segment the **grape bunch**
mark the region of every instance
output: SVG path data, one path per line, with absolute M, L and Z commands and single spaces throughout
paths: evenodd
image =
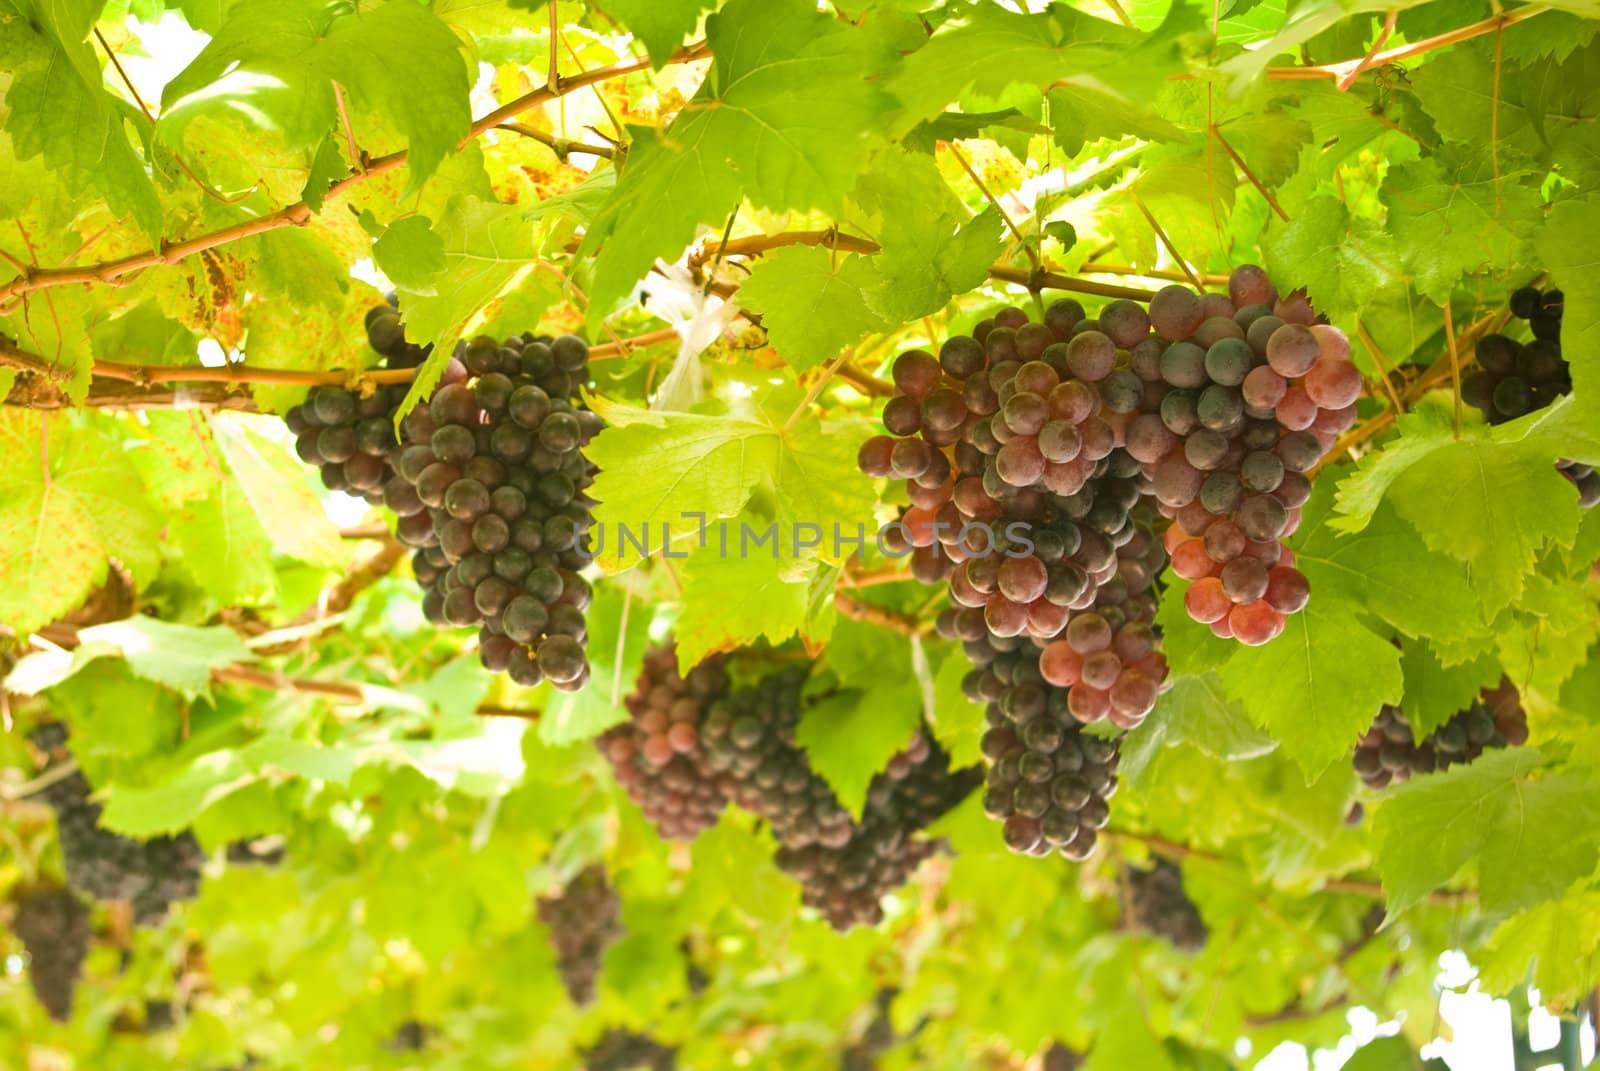
M 977 667 L 962 681 L 967 698 L 986 704 L 987 727 L 979 746 L 988 761 L 983 806 L 988 816 L 1003 823 L 1003 842 L 1015 853 L 1042 856 L 1055 852 L 1074 861 L 1088 858 L 1096 846 L 1099 831 L 1109 822 L 1109 801 L 1117 790 L 1118 741 L 1089 733 L 1070 709 L 1069 690 L 1047 681 L 1041 668 L 1042 652 L 1034 645 L 1005 637 L 989 637 L 964 643 L 967 654 Z
M 161 922 L 173 902 L 192 899 L 198 892 L 204 853 L 191 832 L 136 841 L 99 827 L 102 808 L 90 800 L 91 787 L 81 772 L 75 772 L 42 788 L 36 795 L 54 810 L 67 881 L 73 889 L 98 900 L 120 900 L 132 902 L 136 923 L 149 926 Z M 35 745 L 60 760 L 65 760 L 66 727 L 58 722 L 41 726 L 34 735 Z
M 539 900 L 536 911 L 548 930 L 556 952 L 558 972 L 569 995 L 575 1004 L 582 1006 L 592 1001 L 606 946 L 619 936 L 620 900 L 601 866 L 591 864 L 558 891 Z
M 1560 337 L 1564 302 L 1563 291 L 1524 287 L 1512 293 L 1509 303 L 1513 315 L 1528 322 L 1534 339 L 1522 344 L 1502 334 L 1487 334 L 1475 348 L 1480 369 L 1462 382 L 1462 400 L 1480 410 L 1489 424 L 1500 424 L 1541 409 L 1572 390 L 1570 368 L 1562 353 Z M 1600 478 L 1590 466 L 1564 459 L 1556 461 L 1556 468 L 1577 488 L 1581 507 L 1590 508 L 1600 502 Z
M 1517 689 L 1504 678 L 1495 688 L 1482 690 L 1478 700 L 1422 740 L 1417 740 L 1410 724 L 1399 707 L 1384 705 L 1373 725 L 1356 745 L 1353 764 L 1358 775 L 1367 787 L 1378 790 L 1413 777 L 1473 761 L 1487 749 L 1522 745 L 1528 738 L 1526 718 Z
M 70 1019 L 75 989 L 82 965 L 88 953 L 91 935 L 89 909 L 69 890 L 59 886 L 41 886 L 19 890 L 15 895 L 11 929 L 22 942 L 27 953 L 30 978 L 36 996 L 52 1019 L 63 1023 Z
M 479 654 L 484 666 L 530 688 L 546 680 L 560 690 L 577 691 L 588 681 L 585 615 L 593 593 L 580 571 L 591 562 L 586 540 L 594 501 L 584 493 L 597 471 L 581 450 L 601 428 L 600 418 L 575 400 L 587 378 L 587 344 L 571 335 L 553 339 L 517 336 L 499 342 L 480 335 L 450 360 L 430 401 L 406 416 L 395 468 L 410 490 L 399 489 L 388 503 L 399 516 L 398 538 L 416 549 L 412 569 L 424 589 L 423 611 L 430 620 L 440 625 L 479 626 Z
M 914 836 L 920 829 L 965 797 L 976 785 L 977 771 L 949 771 L 949 757 L 920 730 L 869 784 L 863 817 L 856 822 L 793 740 L 802 710 L 800 698 L 808 667 L 795 667 L 767 675 L 750 687 L 734 690 L 712 704 L 701 729 L 711 761 L 735 803 L 768 821 L 779 846 L 777 865 L 801 883 L 803 901 L 821 912 L 835 929 L 875 924 L 882 918 L 881 895 L 903 884 L 917 866 L 937 850 L 937 844 Z
M 619 782 L 664 838 L 688 840 L 715 824 L 726 803 L 726 791 L 711 765 L 701 734 L 706 706 L 727 691 L 729 680 L 721 658 L 713 657 L 692 668 L 686 676 L 679 675 L 675 650 L 669 645 L 647 653 L 634 691 L 624 700 L 631 719 L 608 730 L 596 741 Z
M 1183 951 L 1194 952 L 1203 947 L 1209 932 L 1196 907 L 1184 890 L 1180 867 L 1167 860 L 1157 860 L 1151 869 L 1145 870 L 1130 867 L 1126 868 L 1127 888 L 1130 901 L 1126 909 L 1130 917 L 1144 931 L 1164 938 L 1176 948 Z
M 1230 275 L 1227 293 L 1198 294 L 1180 285 L 1165 287 L 1152 298 L 1148 318 L 1156 338 L 1139 367 L 1150 376 L 1151 397 L 1127 426 L 1127 449 L 1145 465 L 1159 509 L 1173 520 L 1164 537 L 1175 574 L 1193 582 L 1183 597 L 1188 614 L 1220 636 L 1256 646 L 1281 634 L 1287 616 L 1305 607 L 1310 588 L 1283 542 L 1300 524 L 1300 509 L 1312 493 L 1308 473 L 1354 421 L 1364 381 L 1351 361 L 1349 341 L 1338 329 L 1319 321 L 1302 292 L 1281 297 L 1260 267 L 1243 264 Z
M 671 1071 L 676 1065 L 676 1050 L 662 1045 L 650 1037 L 621 1028 L 610 1028 L 584 1054 L 583 1071 Z
M 1079 1071 L 1085 1061 L 1083 1054 L 1070 1048 L 1060 1041 L 1055 1041 L 1043 1054 L 1040 1067 L 1042 1071 Z
M 295 450 L 302 461 L 319 467 L 323 484 L 329 489 L 364 497 L 372 505 L 382 504 L 397 494 L 405 496 L 393 467 L 398 446 L 393 419 L 409 389 L 406 384 L 383 385 L 367 395 L 330 385 L 313 387 L 304 402 L 285 413 L 284 421 L 295 437 Z M 396 369 L 419 367 L 429 351 L 406 341 L 396 308 L 380 304 L 369 310 L 365 320 L 369 345 L 384 357 L 383 367 Z

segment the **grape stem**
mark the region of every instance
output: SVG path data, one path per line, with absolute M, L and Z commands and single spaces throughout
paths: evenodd
M 1102 837 L 1115 841 L 1125 841 L 1143 844 L 1153 854 L 1175 861 L 1193 859 L 1224 865 L 1236 865 L 1235 861 L 1231 861 L 1216 853 L 1192 847 L 1154 834 L 1109 829 L 1102 832 Z M 1321 883 L 1321 890 L 1384 900 L 1388 897 L 1380 883 L 1347 879 L 1330 879 Z M 1466 889 L 1456 890 L 1435 889 L 1426 898 L 1434 903 L 1453 904 L 1477 899 L 1477 890 Z
M 132 274 L 157 265 L 172 265 L 203 251 L 288 226 L 303 226 L 311 220 L 314 210 L 303 200 L 271 213 L 176 242 L 162 239 L 155 248 L 94 264 L 73 267 L 47 268 L 35 265 L 0 288 L 0 306 L 27 292 L 80 283 L 114 284 Z M 559 84 L 546 85 L 518 97 L 474 122 L 458 148 L 534 107 L 588 85 L 640 71 L 651 65 L 647 57 L 615 63 L 559 80 Z M 332 184 L 324 196 L 329 200 L 379 175 L 394 171 L 407 163 L 408 150 L 401 150 L 365 161 L 367 165 Z M 674 63 L 692 62 L 710 55 L 707 42 L 700 41 L 676 50 L 668 61 Z
M 379 369 L 361 373 L 337 370 L 324 372 L 287 369 L 263 369 L 234 362 L 220 367 L 127 364 L 120 362 L 96 361 L 91 369 L 94 376 L 142 387 L 165 382 L 307 386 L 327 385 L 360 388 L 378 385 L 408 383 L 416 377 L 417 369 Z M 173 407 L 254 409 L 248 398 L 238 398 L 238 404 L 224 404 L 227 398 L 201 392 L 201 398 L 190 398 L 187 390 L 170 396 L 143 390 L 126 390 L 100 394 L 108 408 L 156 408 L 164 400 Z M 69 378 L 71 372 L 0 339 L 0 367 L 10 367 L 52 381 Z M 667 328 L 590 347 L 590 360 L 603 360 L 618 357 L 635 347 L 678 339 L 677 329 Z M 68 403 L 63 399 L 61 404 L 29 404 L 36 408 L 57 408 Z M 96 405 L 95 387 L 91 387 L 90 405 Z M 50 398 L 46 391 L 39 400 L 48 403 Z
M 842 615 L 848 618 L 888 629 L 907 636 L 924 636 L 932 634 L 932 629 L 910 615 L 891 610 L 862 600 L 846 592 L 836 592 L 834 598 L 835 609 Z
M 319 696 L 334 701 L 363 704 L 370 701 L 366 684 L 328 681 L 313 678 L 293 676 L 252 666 L 236 664 L 212 668 L 211 679 L 220 683 L 238 683 L 273 691 Z M 78 628 L 54 623 L 41 629 L 35 634 L 42 640 L 59 647 L 71 649 L 79 645 Z M 485 704 L 477 707 L 473 713 L 486 717 L 510 717 L 536 721 L 542 713 L 536 708 L 518 708 Z
M 819 231 L 795 231 L 766 235 L 754 235 L 731 239 L 721 246 L 723 256 L 752 256 L 790 245 L 814 245 L 866 254 L 878 253 L 879 245 L 872 240 L 842 233 L 833 228 Z M 1047 271 L 1034 272 L 995 264 L 989 271 L 991 278 L 1026 286 L 1036 283 L 1041 287 L 1106 297 L 1148 302 L 1155 294 L 1150 290 L 1075 278 Z M 717 250 L 712 247 L 704 247 L 689 256 L 691 270 L 710 259 Z

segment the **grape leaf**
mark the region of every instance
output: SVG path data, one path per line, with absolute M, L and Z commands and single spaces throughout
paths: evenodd
M 1378 1037 L 1358 1049 L 1344 1065 L 1342 1071 L 1420 1071 L 1423 1063 L 1406 1039 L 1400 1036 Z
M 1539 146 L 1529 111 L 1523 100 L 1524 78 L 1502 78 L 1496 94 L 1492 46 L 1486 49 L 1473 44 L 1451 49 L 1418 69 L 1411 81 L 1419 104 L 1433 121 L 1441 137 L 1462 145 L 1487 146 L 1493 133 L 1498 135 L 1500 147 L 1512 146 L 1532 153 Z
M 98 418 L 69 429 L 69 418 L 9 408 L 0 412 L 0 453 L 7 461 L 0 469 L 0 577 L 0 620 L 22 635 L 76 607 L 106 576 L 108 559 L 115 557 L 141 581 L 153 577 L 159 560 L 158 537 L 159 517 L 152 511 L 137 473 Z
M 231 414 L 218 414 L 210 424 L 231 471 L 276 550 L 309 563 L 333 566 L 342 564 L 347 554 L 339 535 L 309 487 L 303 467 L 279 444 L 271 443 L 245 421 L 233 418 Z
M 280 131 L 289 149 L 316 150 L 339 122 L 334 85 L 342 89 L 356 120 L 365 112 L 385 115 L 404 133 L 408 148 L 407 169 L 412 190 L 417 190 L 468 133 L 470 81 L 458 38 L 426 5 L 390 3 L 364 9 L 318 0 L 241 0 L 233 5 L 207 47 L 163 90 L 159 135 L 170 140 L 181 138 L 184 128 L 200 115 L 235 114 L 261 128 Z
M 1563 289 L 1566 295 L 1561 337 L 1563 353 L 1570 365 L 1574 386 L 1580 398 L 1600 396 L 1600 255 L 1584 238 L 1600 226 L 1600 195 L 1591 195 L 1582 200 L 1563 200 L 1554 205 L 1545 224 L 1536 239 L 1536 247 L 1551 277 L 1552 284 Z
M 1374 849 L 1391 916 L 1398 916 L 1456 875 L 1470 861 L 1476 858 L 1481 899 L 1488 910 L 1512 910 L 1558 895 L 1569 883 L 1594 869 L 1600 850 L 1591 839 L 1568 836 L 1569 822 L 1583 828 L 1600 820 L 1600 785 L 1570 773 L 1551 770 L 1546 756 L 1537 748 L 1525 747 L 1487 752 L 1474 762 L 1397 786 L 1378 810 L 1373 825 Z
M 1431 647 L 1420 641 L 1405 644 L 1402 661 L 1405 684 L 1401 707 L 1417 738 L 1429 735 L 1474 702 L 1482 689 L 1498 682 L 1501 675 L 1500 667 L 1493 657 L 1486 654 L 1457 665 L 1446 667 Z
M 135 674 L 192 698 L 209 694 L 212 669 L 254 659 L 233 631 L 221 626 L 203 628 L 167 622 L 139 614 L 123 620 L 80 629 L 81 646 L 71 654 L 58 650 L 38 651 L 23 658 L 7 679 L 7 687 L 30 695 L 60 684 L 94 658 L 110 655 L 124 657 Z
M 903 749 L 922 719 L 917 686 L 908 676 L 867 691 L 851 689 L 818 700 L 806 710 L 795 730 L 795 742 L 805 750 L 814 769 L 832 788 L 842 804 L 858 819 L 862 814 L 870 782 L 894 754 Z
M 168 535 L 174 542 L 180 564 L 218 608 L 256 606 L 270 602 L 277 591 L 277 576 L 272 567 L 272 544 L 239 484 L 231 479 L 213 485 L 214 494 L 170 509 Z
M 1369 523 L 1395 480 L 1414 463 L 1453 441 L 1451 416 L 1443 407 L 1425 404 L 1398 417 L 1395 423 L 1402 435 L 1384 444 L 1381 450 L 1370 451 L 1359 460 L 1354 471 L 1339 480 L 1337 498 L 1338 511 L 1342 516 L 1328 519 L 1328 526 L 1346 532 L 1359 532 Z
M 893 324 L 869 307 L 867 292 L 881 285 L 873 259 L 857 255 L 841 257 L 821 247 L 791 246 L 764 256 L 739 289 L 739 303 L 763 316 L 763 323 L 776 349 L 796 372 L 805 372 L 830 359 L 867 332 L 885 330 Z
M 950 755 L 952 769 L 978 764 L 982 759 L 979 743 L 983 726 L 976 707 L 963 693 L 962 682 L 972 665 L 956 650 L 949 653 L 940 662 L 935 677 L 935 698 L 930 727 L 935 737 Z
M 810 605 L 810 576 L 789 577 L 771 560 L 757 556 L 721 555 L 714 544 L 692 552 L 677 570 L 683 587 L 682 608 L 675 632 L 680 669 L 685 671 L 712 652 L 730 650 L 764 637 L 776 645 L 803 631 Z
M 1523 261 L 1533 229 L 1528 221 L 1538 218 L 1543 199 L 1537 187 L 1526 184 L 1532 170 L 1502 167 L 1498 173 L 1482 152 L 1464 147 L 1450 147 L 1431 157 L 1392 169 L 1385 180 L 1381 197 L 1388 208 L 1386 228 L 1404 251 L 1404 261 L 1416 289 L 1442 306 L 1461 277 L 1485 271 L 1501 272 L 1513 269 Z
M 1505 672 L 1524 689 L 1536 689 L 1545 694 L 1556 695 L 1567 678 L 1586 660 L 1587 649 L 1600 627 L 1600 616 L 1580 581 L 1557 582 L 1538 574 L 1529 578 L 1515 611 L 1504 612 L 1494 625 L 1495 640 Z
M 996 98 L 1014 84 L 1070 89 L 1086 111 L 1100 112 L 1120 109 L 1158 125 L 1160 120 L 1140 105 L 1145 95 L 1137 90 L 1182 69 L 1182 43 L 1187 35 L 1203 26 L 1192 6 L 1174 4 L 1158 28 L 1147 35 L 1061 4 L 1039 14 L 1017 14 L 993 5 L 970 6 L 941 26 L 928 43 L 906 58 L 890 82 L 890 89 L 903 105 L 891 128 L 897 138 L 942 112 L 946 105 L 970 92 Z
M 1359 621 L 1351 604 L 1338 599 L 1313 597 L 1306 609 L 1289 617 L 1283 635 L 1258 648 L 1241 647 L 1219 671 L 1228 693 L 1238 700 L 1251 720 L 1271 734 L 1312 781 L 1333 763 L 1344 759 L 1383 703 L 1397 702 L 1402 691 L 1399 651 Z
M 629 29 L 645 47 L 653 65 L 658 69 L 664 65 L 672 53 L 695 28 L 702 13 L 715 7 L 717 0 L 609 0 L 606 11 Z
M 51 26 L 59 36 L 34 35 L 25 18 L 12 18 L 0 23 L 0 57 L 15 81 L 8 87 L 6 129 L 18 160 L 39 158 L 73 195 L 101 194 L 116 217 L 131 217 L 153 241 L 162 234 L 162 209 L 146 166 L 131 142 L 128 126 L 138 114 L 103 90 L 98 64 L 85 39 L 95 15 L 78 15 Z
M 1417 461 L 1393 482 L 1393 500 L 1396 510 L 1418 530 L 1428 547 L 1462 562 L 1486 612 L 1495 613 L 1519 594 L 1538 554 L 1546 545 L 1569 546 L 1576 536 L 1579 510 L 1571 486 L 1553 467 L 1550 457 L 1535 443 L 1491 443 L 1474 439 L 1449 443 Z
M 431 296 L 436 292 L 432 281 L 447 270 L 444 239 L 433 230 L 427 217 L 416 215 L 399 218 L 378 233 L 373 244 L 374 262 L 397 287 L 417 296 Z
M 1383 286 L 1405 275 L 1401 259 L 1392 239 L 1377 220 L 1353 216 L 1337 197 L 1319 193 L 1299 208 L 1289 222 L 1273 220 L 1262 243 L 1270 273 L 1276 278 L 1292 279 L 1304 287 L 1320 312 L 1336 319 L 1358 312 Z
M 1171 679 L 1152 714 L 1124 738 L 1119 769 L 1131 788 L 1142 784 L 1156 755 L 1162 750 L 1190 744 L 1206 754 L 1223 761 L 1242 761 L 1268 753 L 1278 745 L 1250 722 L 1237 702 L 1229 698 L 1214 670 L 1198 674 L 1180 674 Z
M 871 259 L 879 278 L 866 295 L 869 306 L 892 325 L 940 311 L 952 297 L 981 285 L 1001 252 L 1003 220 L 993 207 L 972 218 L 939 174 L 932 160 L 912 153 L 887 156 L 885 165 L 863 177 L 856 198 L 871 207 L 881 221 L 876 229 L 883 249 Z
M 221 799 L 257 781 L 260 777 L 241 752 L 224 749 L 200 756 L 179 775 L 160 785 L 146 788 L 116 787 L 108 795 L 101 817 L 103 827 L 126 836 L 147 837 L 175 833 L 189 826 L 199 814 Z
M 443 270 L 425 278 L 423 291 L 405 291 L 405 322 L 408 340 L 418 344 L 433 344 L 433 349 L 396 415 L 397 422 L 417 403 L 431 394 L 450 359 L 454 346 L 473 317 L 494 299 L 510 290 L 533 269 L 536 257 L 532 218 L 548 210 L 544 203 L 531 210 L 465 196 L 453 197 L 433 230 L 443 245 Z
M 836 562 L 849 553 L 834 532 L 852 533 L 870 518 L 875 493 L 855 464 L 855 439 L 847 433 L 826 433 L 813 415 L 788 422 L 797 393 L 788 388 L 773 392 L 727 416 L 653 412 L 596 401 L 596 408 L 610 425 L 589 445 L 589 456 L 601 470 L 590 493 L 601 503 L 596 509 L 596 560 L 610 572 L 621 568 L 640 548 L 622 540 L 622 528 L 647 538 L 652 552 L 666 545 L 719 545 L 725 556 L 774 561 L 819 556 Z M 737 516 L 757 492 L 773 505 L 775 543 L 764 539 L 768 528 L 754 517 L 728 526 L 709 523 Z M 650 457 L 650 469 L 639 472 L 638 458 Z M 697 514 L 708 519 L 703 532 Z
M 854 29 L 801 0 L 734 0 L 707 20 L 707 37 L 715 56 L 710 74 L 693 100 L 666 130 L 633 127 L 629 158 L 610 203 L 585 238 L 586 250 L 604 242 L 590 292 L 590 320 L 606 315 L 659 257 L 674 258 L 692 240 L 696 222 L 720 224 L 743 197 L 766 209 L 837 209 L 853 183 L 860 162 L 880 139 L 879 120 L 892 99 L 874 79 L 889 57 L 876 37 Z
M 1341 518 L 1332 512 L 1335 498 L 1327 480 L 1318 480 L 1303 510 L 1302 524 L 1292 543 L 1299 567 L 1311 583 L 1316 597 L 1326 594 L 1363 606 L 1409 635 L 1452 637 L 1481 632 L 1490 616 L 1480 610 L 1479 597 L 1458 565 L 1444 556 L 1429 552 L 1418 533 L 1387 504 L 1380 506 L 1369 524 L 1356 534 L 1346 535 L 1334 530 Z
M 1600 891 L 1581 889 L 1567 893 L 1566 897 L 1537 905 L 1502 922 L 1473 956 L 1474 965 L 1480 968 L 1480 982 L 1488 992 L 1506 993 L 1530 979 L 1551 1006 L 1570 1006 L 1592 990 L 1600 979 Z

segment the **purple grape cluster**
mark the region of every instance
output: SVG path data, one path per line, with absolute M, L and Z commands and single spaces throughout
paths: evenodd
M 1408 780 L 1411 776 L 1433 772 L 1473 761 L 1487 749 L 1522 745 L 1528 738 L 1528 726 L 1517 689 L 1506 679 L 1494 688 L 1484 690 L 1474 703 L 1420 741 L 1400 708 L 1385 704 L 1371 728 L 1356 745 L 1352 764 L 1364 784 L 1375 790 Z
M 30 980 L 36 996 L 52 1019 L 64 1023 L 71 1018 L 74 993 L 83 963 L 88 954 L 91 934 L 89 909 L 68 889 L 58 886 L 38 886 L 19 890 L 13 897 L 14 913 L 10 928 L 22 942 L 27 955 Z
M 606 731 L 597 742 L 619 782 L 664 838 L 688 840 L 715 824 L 728 798 L 703 743 L 701 728 L 707 705 L 727 691 L 729 680 L 721 657 L 713 657 L 692 668 L 686 677 L 679 674 L 675 649 L 671 645 L 648 652 L 633 692 L 624 700 L 631 719 Z
M 555 688 L 575 692 L 588 681 L 586 610 L 593 594 L 581 572 L 591 561 L 587 539 L 595 503 L 586 493 L 596 472 L 581 450 L 602 427 L 599 417 L 581 404 L 580 390 L 588 381 L 588 345 L 576 336 L 517 335 L 500 341 L 481 336 L 457 346 L 430 398 L 406 416 L 397 439 L 393 422 L 408 387 L 386 385 L 365 396 L 335 387 L 319 386 L 285 416 L 302 460 L 319 465 L 325 486 L 362 495 L 396 513 L 396 537 L 414 549 L 412 571 L 424 591 L 423 612 L 436 625 L 478 626 L 481 663 L 529 688 L 548 680 Z M 429 352 L 407 341 L 398 311 L 386 304 L 368 312 L 368 341 L 391 368 L 417 367 Z
M 1353 421 L 1362 384 L 1343 334 L 1317 319 L 1303 293 L 1280 297 L 1261 269 L 1247 264 L 1231 274 L 1228 293 L 1198 294 L 1176 285 L 1155 294 L 1148 310 L 1129 300 L 1110 301 L 1094 318 L 1074 299 L 1052 301 L 1037 324 L 1021 308 L 1004 308 L 932 353 L 913 349 L 894 363 L 895 393 L 882 410 L 885 433 L 865 441 L 857 458 L 864 474 L 903 481 L 911 504 L 884 540 L 889 553 L 909 552 L 912 575 L 927 583 L 946 583 L 954 607 L 940 618 L 940 633 L 979 652 L 980 701 L 997 704 L 994 663 L 1027 679 L 1028 713 L 1007 715 L 1019 724 L 1037 714 L 1131 729 L 1152 711 L 1168 675 L 1154 620 L 1153 583 L 1171 555 L 1173 572 L 1194 582 L 1184 596 L 1190 616 L 1247 645 L 1269 642 L 1309 598 L 1309 588 L 1282 540 L 1294 531 L 1311 486 L 1307 474 Z M 1045 806 L 1035 785 L 1005 767 L 991 782 L 991 811 L 1007 822 L 1007 842 L 1029 853 L 1092 846 L 1094 823 L 1068 827 L 1087 801 Z M 1022 727 L 994 723 L 996 757 L 1023 744 L 997 742 Z M 1030 769 L 1044 777 L 1044 755 Z
M 1476 358 L 1480 368 L 1462 383 L 1462 400 L 1480 410 L 1489 424 L 1499 424 L 1541 409 L 1572 390 L 1570 368 L 1562 353 L 1560 336 L 1564 306 L 1563 291 L 1525 287 L 1512 293 L 1509 303 L 1513 315 L 1528 322 L 1534 339 L 1524 344 L 1501 334 L 1487 334 L 1476 346 Z M 1600 503 L 1600 477 L 1591 466 L 1560 458 L 1555 467 L 1578 489 L 1580 506 L 1587 509 Z
M 193 834 L 187 831 L 140 841 L 100 828 L 101 806 L 90 799 L 91 787 L 80 771 L 51 782 L 36 795 L 56 812 L 58 836 L 68 885 L 92 899 L 130 902 L 139 925 L 154 925 L 164 919 L 172 903 L 192 899 L 198 892 L 204 854 Z M 34 744 L 58 762 L 66 760 L 67 729 L 61 722 L 42 725 L 34 734 Z
M 409 388 L 404 384 L 381 386 L 366 395 L 327 384 L 313 388 L 303 403 L 287 411 L 283 419 L 295 437 L 295 450 L 302 461 L 318 467 L 325 487 L 356 495 L 375 505 L 385 503 L 394 474 L 398 445 L 393 420 Z M 389 305 L 379 305 L 368 311 L 366 325 L 369 345 L 383 356 L 383 368 L 417 368 L 425 359 L 429 350 L 406 341 L 397 310 Z
M 1209 931 L 1195 905 L 1184 890 L 1181 869 L 1174 863 L 1165 859 L 1156 861 L 1148 870 L 1128 866 L 1125 872 L 1130 903 L 1126 907 L 1128 914 L 1141 930 L 1162 937 L 1180 951 L 1195 952 L 1204 947 Z
M 560 889 L 538 901 L 536 911 L 548 930 L 556 952 L 558 972 L 569 995 L 575 1004 L 582 1006 L 592 1002 L 606 946 L 619 936 L 620 899 L 608 880 L 603 867 L 591 864 Z
M 480 335 L 451 359 L 430 402 L 406 416 L 396 469 L 409 488 L 389 503 L 400 516 L 398 536 L 417 550 L 412 567 L 424 589 L 423 612 L 437 624 L 479 627 L 479 654 L 484 666 L 530 688 L 547 680 L 558 689 L 575 692 L 588 682 L 585 615 L 593 593 L 580 572 L 592 559 L 587 547 L 593 500 L 585 493 L 597 471 L 581 451 L 603 425 L 577 398 L 587 381 L 587 344 L 571 335 L 558 338 L 516 336 L 499 342 Z

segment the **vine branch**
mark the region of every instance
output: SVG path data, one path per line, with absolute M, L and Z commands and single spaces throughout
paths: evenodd
M 24 293 L 72 284 L 113 284 L 127 276 L 156 265 L 173 265 L 197 253 L 284 227 L 306 225 L 314 213 L 304 199 L 271 213 L 176 242 L 161 241 L 156 248 L 89 265 L 66 268 L 35 267 L 0 287 L 0 305 Z M 457 147 L 461 147 L 531 108 L 585 86 L 640 71 L 650 66 L 648 58 L 622 61 L 561 79 L 559 85 L 547 85 L 522 95 L 475 121 Z M 404 149 L 368 160 L 366 166 L 333 183 L 325 194 L 329 200 L 375 177 L 398 169 L 406 163 L 409 152 Z M 677 49 L 668 62 L 681 63 L 703 58 L 710 53 L 707 43 L 702 41 Z
M 210 674 L 213 680 L 222 683 L 238 683 L 273 691 L 319 696 L 337 701 L 356 703 L 370 703 L 369 689 L 382 685 L 326 680 L 290 675 L 250 665 L 235 664 L 213 668 Z M 56 624 L 38 630 L 38 636 L 56 646 L 71 649 L 80 644 L 77 627 Z M 475 709 L 475 715 L 489 717 L 513 717 L 525 720 L 537 720 L 542 714 L 538 709 L 509 707 L 485 703 Z

